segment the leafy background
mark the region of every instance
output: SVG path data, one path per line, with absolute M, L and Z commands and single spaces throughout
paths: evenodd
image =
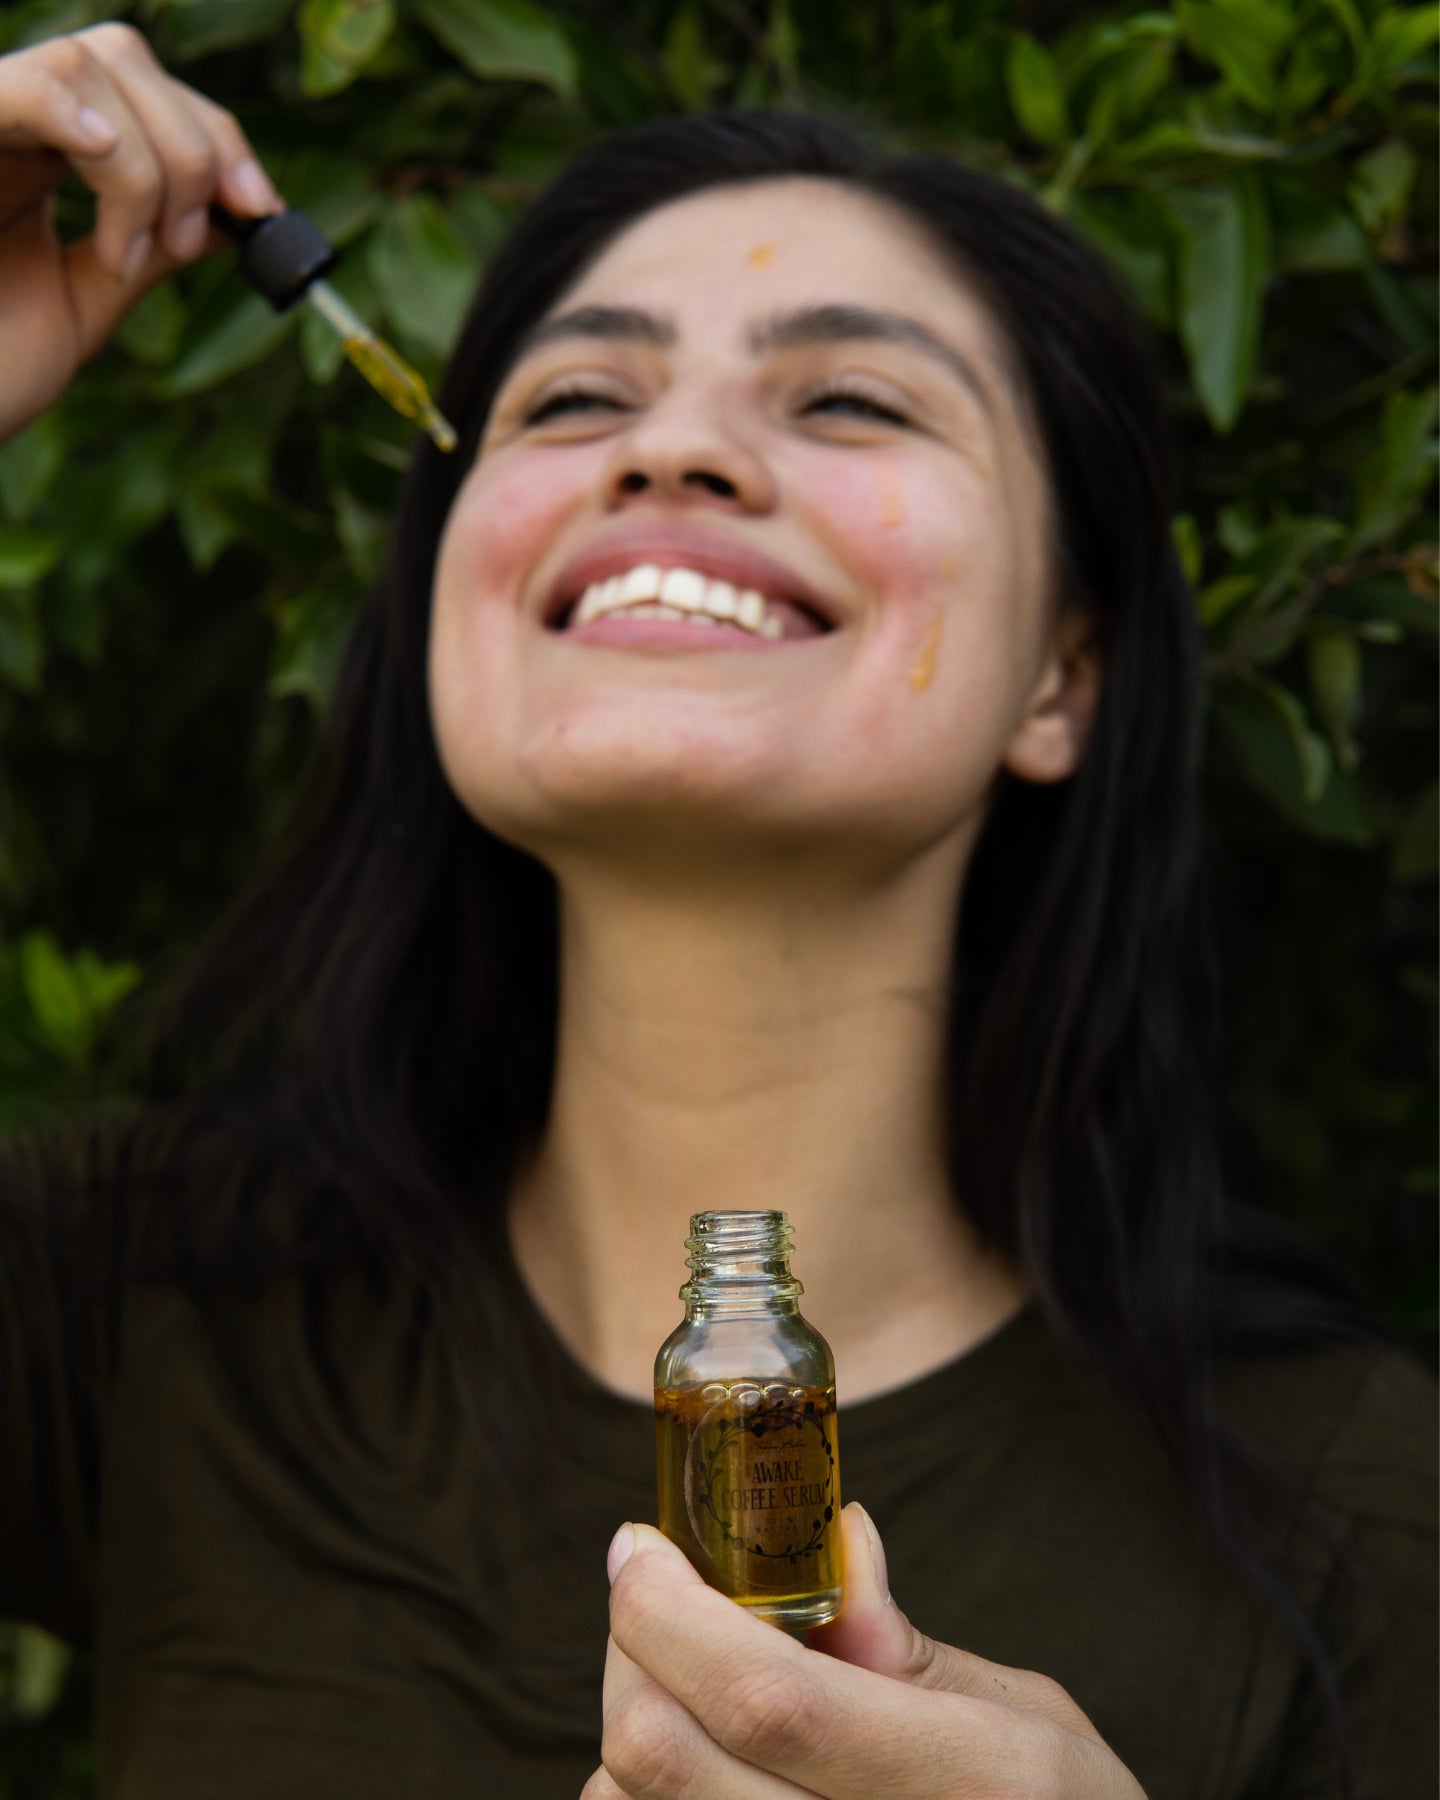
M 346 252 L 334 285 L 433 377 L 485 262 L 518 208 L 596 134 L 657 113 L 715 103 L 779 103 L 856 120 L 898 145 L 949 151 L 1026 185 L 1102 247 L 1134 288 L 1163 356 L 1184 481 L 1174 533 L 1210 639 L 1205 777 L 1228 964 L 1228 1136 L 1237 1181 L 1340 1252 L 1389 1322 L 1423 1349 L 1435 1332 L 1436 422 L 1436 59 L 1440 9 L 1357 0 L 1180 0 L 1146 9 L 989 0 L 269 0 L 21 0 L 0 16 L 0 52 L 111 16 L 131 19 L 174 72 L 237 111 L 282 189 Z M 217 256 L 149 296 L 56 409 L 0 453 L 0 1130 L 124 1098 L 124 997 L 194 942 L 242 882 L 285 808 L 322 716 L 346 624 L 376 567 L 412 433 L 353 376 L 318 320 L 270 312 Z M 65 1800 L 94 1793 L 91 1664 L 33 1629 L 0 1626 L 0 1800 Z M 87 202 L 77 190 L 62 201 L 62 227 L 84 230 Z

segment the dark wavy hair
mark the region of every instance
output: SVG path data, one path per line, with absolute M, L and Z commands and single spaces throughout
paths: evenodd
M 428 715 L 426 657 L 436 545 L 498 389 L 527 333 L 626 227 L 661 204 L 719 186 L 796 176 L 828 178 L 891 203 L 921 226 L 988 311 L 1013 358 L 1048 464 L 1056 591 L 1093 618 L 1106 646 L 1104 691 L 1084 765 L 1064 784 L 1002 786 L 972 862 L 956 932 L 949 1052 L 949 1149 L 955 1189 L 981 1232 L 1018 1261 L 1060 1337 L 1146 1420 L 1216 1536 L 1300 1639 L 1347 1755 L 1333 1676 L 1261 1521 L 1276 1473 L 1221 1428 L 1211 1393 L 1227 1357 L 1315 1343 L 1360 1329 L 1339 1279 L 1276 1228 L 1226 1202 L 1211 1106 L 1217 1002 L 1195 767 L 1200 666 L 1194 607 L 1171 542 L 1174 457 L 1156 357 L 1126 288 L 1095 249 L 1019 185 L 938 156 L 890 154 L 847 127 L 779 110 L 723 110 L 658 120 L 613 136 L 581 158 L 525 213 L 491 266 L 445 374 L 439 403 L 462 432 L 458 455 L 420 444 L 406 478 L 385 571 L 355 620 L 322 738 L 291 819 L 253 882 L 145 1016 L 149 1047 L 137 1088 L 155 1108 L 218 1134 L 248 1169 L 253 1199 L 283 1191 L 291 1235 L 319 1256 L 351 1234 L 387 1267 L 408 1269 L 504 1353 L 512 1410 L 517 1277 L 503 1241 L 506 1183 L 546 1120 L 555 1044 L 557 937 L 553 878 L 465 813 L 443 776 Z

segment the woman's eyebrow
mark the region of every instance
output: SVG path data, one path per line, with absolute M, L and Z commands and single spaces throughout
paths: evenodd
M 997 408 L 970 360 L 921 322 L 890 310 L 845 303 L 828 303 L 774 314 L 752 327 L 746 341 L 752 354 L 759 356 L 773 350 L 863 340 L 893 343 L 929 356 L 969 389 L 993 418 Z M 585 305 L 541 322 L 524 338 L 517 353 L 516 361 L 550 344 L 575 338 L 636 343 L 660 349 L 672 349 L 679 338 L 674 321 L 635 306 Z
M 864 340 L 887 342 L 918 351 L 939 363 L 974 394 L 986 411 L 994 416 L 995 408 L 990 394 L 968 358 L 922 323 L 893 311 L 854 304 L 830 303 L 774 314 L 750 331 L 747 342 L 753 354 L 814 344 Z

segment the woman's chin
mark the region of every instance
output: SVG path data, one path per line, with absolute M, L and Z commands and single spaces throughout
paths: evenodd
M 656 760 L 637 755 L 603 764 L 550 758 L 542 767 L 529 769 L 525 791 L 461 793 L 467 811 L 495 834 L 546 861 L 573 856 L 633 859 L 646 864 L 667 859 L 694 869 L 741 862 L 791 846 L 796 849 L 826 832 L 816 796 L 788 792 L 782 771 L 757 766 L 753 759 L 730 765 Z

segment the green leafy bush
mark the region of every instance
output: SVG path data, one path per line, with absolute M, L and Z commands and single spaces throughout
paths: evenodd
M 1129 280 L 1164 354 L 1184 484 L 1174 535 L 1210 639 L 1206 773 L 1229 966 L 1228 1110 L 1237 1180 L 1341 1251 L 1397 1328 L 1433 1331 L 1436 600 L 1436 67 L 1440 9 L 1357 0 L 1183 0 L 1150 9 L 1098 8 L 1064 24 L 999 0 L 565 0 L 20 0 L 0 19 L 0 51 L 105 17 L 132 18 L 175 72 L 239 113 L 283 191 L 345 250 L 335 285 L 427 375 L 435 374 L 476 279 L 515 210 L 596 134 L 658 112 L 717 103 L 781 103 L 856 119 L 899 144 L 953 152 L 1025 185 L 1083 229 Z M 219 257 L 150 295 L 58 407 L 0 455 L 0 1129 L 124 1096 L 111 1010 L 136 983 L 182 953 L 238 886 L 284 808 L 324 710 L 347 621 L 375 570 L 411 434 L 351 373 L 318 320 L 270 312 Z M 32 1632 L 0 1637 L 0 1706 L 12 1712 L 0 1794 L 57 1800 L 94 1791 L 84 1734 L 89 1675 Z M 87 202 L 77 190 L 62 204 L 62 226 L 83 229 Z

